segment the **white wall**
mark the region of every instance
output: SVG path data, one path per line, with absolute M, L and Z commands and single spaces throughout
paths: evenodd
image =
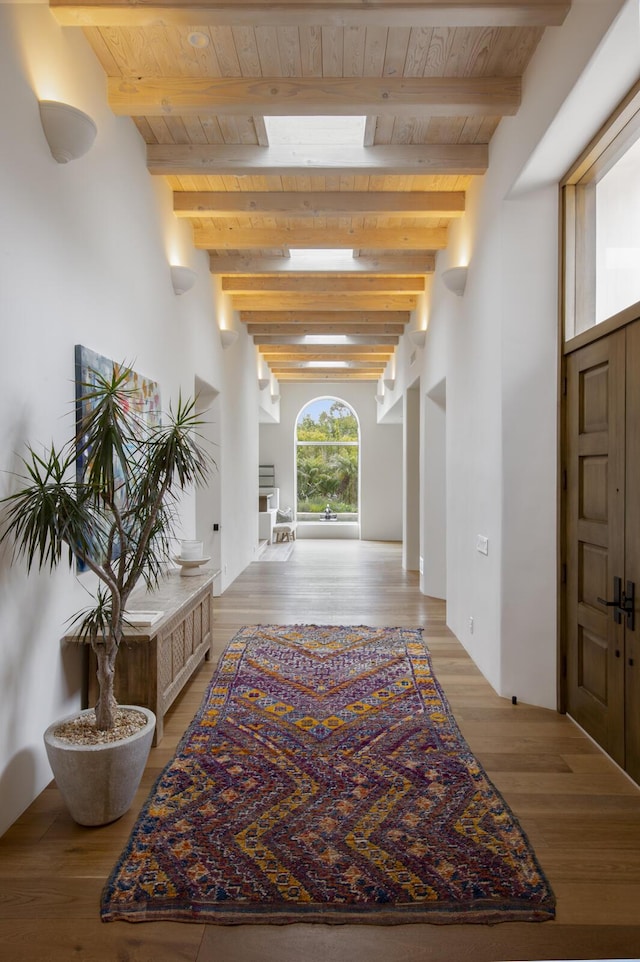
M 318 397 L 328 396 L 341 398 L 353 408 L 358 416 L 361 433 L 361 477 L 360 532 L 362 540 L 398 541 L 402 539 L 402 424 L 378 425 L 377 420 L 375 385 L 367 382 L 328 382 L 322 385 L 293 382 L 280 385 L 280 424 L 260 424 L 260 463 L 275 464 L 276 485 L 280 488 L 280 506 L 295 506 L 296 498 L 294 485 L 295 467 L 294 428 L 300 410 L 310 401 Z
M 556 706 L 556 566 L 557 436 L 558 181 L 640 73 L 638 3 L 618 0 L 575 0 L 564 26 L 547 30 L 524 78 L 522 104 L 517 116 L 503 120 L 491 144 L 489 172 L 468 190 L 466 215 L 450 229 L 449 248 L 439 256 L 429 303 L 420 309 L 415 323 L 428 316 L 427 344 L 418 361 L 406 337 L 398 350 L 395 390 L 383 406 L 383 415 L 398 410 L 398 398 L 416 378 L 416 364 L 425 394 L 446 377 L 446 476 L 447 482 L 446 571 L 448 623 L 499 693 L 551 708 Z M 441 271 L 461 263 L 470 263 L 465 297 L 459 299 L 442 287 Z M 478 534 L 489 538 L 489 555 L 480 554 L 475 546 Z M 422 460 L 430 457 L 428 436 Z M 423 475 L 423 498 L 430 497 Z
M 403 417 L 403 478 L 404 486 L 403 509 L 403 548 L 402 557 L 403 567 L 407 570 L 419 570 L 420 562 L 421 503 L 420 493 L 421 401 L 419 383 L 405 391 Z
M 258 389 L 256 375 L 256 348 L 243 330 L 238 340 L 225 351 L 225 363 L 228 374 L 222 408 L 222 433 L 225 470 L 222 480 L 223 511 L 221 521 L 223 589 L 256 557 L 258 542 L 257 492 L 259 436 L 258 431 Z
M 420 553 L 423 561 L 420 586 L 423 593 L 429 596 L 445 599 L 447 595 L 446 586 L 447 532 L 446 526 L 447 512 L 446 455 L 446 382 L 442 381 L 424 396 L 422 412 L 421 469 L 422 488 L 421 507 L 422 528 L 421 532 Z
M 248 517 L 255 517 L 255 477 L 257 469 L 257 386 L 255 382 L 255 349 L 243 331 L 232 354 L 223 356 L 216 327 L 224 305 L 209 274 L 206 254 L 193 250 L 190 227 L 173 216 L 171 191 L 146 171 L 144 145 L 130 119 L 114 117 L 107 106 L 104 76 L 80 33 L 59 28 L 45 4 L 0 6 L 0 211 L 0 497 L 16 483 L 7 472 L 16 466 L 14 453 L 26 438 L 35 443 L 66 440 L 73 428 L 74 346 L 78 342 L 114 359 L 131 361 L 138 371 L 160 382 L 164 406 L 181 391 L 192 395 L 196 376 L 219 392 L 224 412 L 220 448 L 214 452 L 220 471 L 222 521 L 232 533 L 221 556 L 224 587 L 252 560 L 256 539 Z M 67 618 L 87 603 L 88 576 L 77 577 L 66 570 L 29 577 L 4 549 L 0 564 L 0 833 L 16 818 L 51 778 L 42 743 L 42 732 L 51 721 L 80 705 L 79 651 L 60 649 Z M 90 114 L 99 126 L 96 142 L 85 158 L 60 166 L 51 157 L 39 122 L 38 97 L 66 100 Z M 174 296 L 168 269 L 169 259 L 192 266 L 199 274 L 195 288 L 181 297 Z M 196 534 L 195 496 L 189 495 L 181 506 L 182 537 Z

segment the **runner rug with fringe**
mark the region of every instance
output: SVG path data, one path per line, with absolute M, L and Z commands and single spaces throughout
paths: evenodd
M 363 922 L 375 924 L 543 921 L 554 917 L 554 896 L 521 827 L 465 743 L 432 670 L 420 629 L 394 628 L 262 625 L 242 628 L 228 645 L 199 710 L 143 808 L 126 847 L 103 892 L 102 919 L 137 921 L 168 920 L 222 923 Z

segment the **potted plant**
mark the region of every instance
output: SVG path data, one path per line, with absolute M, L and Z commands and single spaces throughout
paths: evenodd
M 139 415 L 135 392 L 129 385 L 132 373 L 128 365 L 115 365 L 109 377 L 93 371 L 93 382 L 82 384 L 75 435 L 59 449 L 54 444 L 41 454 L 28 444 L 17 490 L 2 500 L 4 519 L 0 541 L 12 540 L 16 554 L 25 558 L 28 570 L 35 566 L 52 570 L 66 558 L 70 567 L 78 562 L 98 578 L 92 606 L 71 618 L 75 634 L 91 645 L 97 663 L 98 697 L 95 708 L 50 726 L 45 735 L 47 751 L 57 783 L 74 818 L 82 824 L 103 824 L 120 816 L 131 804 L 146 763 L 155 725 L 155 715 L 143 707 L 117 706 L 114 694 L 116 660 L 126 620 L 126 605 L 135 586 L 141 581 L 153 589 L 165 572 L 174 535 L 177 500 L 187 486 L 204 484 L 213 462 L 197 440 L 198 419 L 194 400 L 179 400 L 175 412 L 170 408 L 164 424 L 150 427 Z M 122 748 L 130 756 L 117 760 Z M 126 733 L 120 738 L 119 727 L 124 723 Z M 124 785 L 132 773 L 134 785 Z

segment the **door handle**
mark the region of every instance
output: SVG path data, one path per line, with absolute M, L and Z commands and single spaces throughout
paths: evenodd
M 597 601 L 604 606 L 614 608 L 613 614 L 614 620 L 617 624 L 621 624 L 623 616 L 626 618 L 626 624 L 628 629 L 635 630 L 635 583 L 627 580 L 624 594 L 622 591 L 622 579 L 614 576 L 614 598 L 610 601 L 597 596 Z
M 623 612 L 622 605 L 622 579 L 614 576 L 613 581 L 614 592 L 613 590 L 614 597 L 612 601 L 606 600 L 597 596 L 597 600 L 601 605 L 614 608 L 613 614 L 614 620 L 617 624 L 621 624 Z
M 635 630 L 635 583 L 631 581 L 627 581 L 625 591 L 622 597 L 622 602 L 621 609 L 624 613 L 626 617 L 627 628 L 631 630 Z

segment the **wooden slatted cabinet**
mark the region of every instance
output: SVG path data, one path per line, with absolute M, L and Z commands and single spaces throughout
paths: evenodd
M 183 577 L 178 573 L 170 573 L 154 592 L 134 591 L 127 610 L 134 612 L 158 610 L 164 613 L 153 625 L 126 628 L 116 664 L 115 696 L 119 704 L 140 705 L 154 711 L 157 721 L 153 745 L 158 744 L 163 734 L 164 715 L 201 663 L 210 656 L 213 600 L 212 585 L 217 572 L 209 570 L 196 576 Z M 88 652 L 85 703 L 93 707 L 98 695 L 95 656 Z

